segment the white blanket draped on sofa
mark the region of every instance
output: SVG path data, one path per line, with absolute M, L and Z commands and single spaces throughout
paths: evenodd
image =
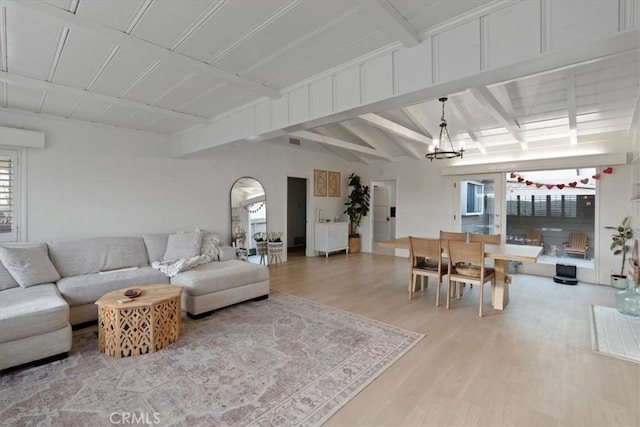
M 154 262 L 150 265 L 155 269 L 159 270 L 168 277 L 173 277 L 182 272 L 196 267 L 199 265 L 211 262 L 214 260 L 208 255 L 200 255 L 187 259 L 182 259 Z

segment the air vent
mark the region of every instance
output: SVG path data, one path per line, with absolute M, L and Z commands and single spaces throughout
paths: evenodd
M 300 140 L 298 139 L 290 138 L 289 141 L 290 144 L 299 146 L 300 144 Z

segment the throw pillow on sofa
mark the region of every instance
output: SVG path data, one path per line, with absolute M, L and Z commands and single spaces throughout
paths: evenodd
M 201 255 L 207 256 L 213 261 L 219 261 L 220 257 L 220 241 L 218 237 L 213 233 L 209 231 L 202 230 L 203 235 L 202 240 Z M 200 231 L 199 229 L 195 231 Z
M 190 259 L 200 255 L 203 233 L 199 231 L 178 233 L 169 235 L 166 251 L 163 258 L 164 261 L 183 259 Z
M 55 282 L 60 279 L 60 275 L 51 262 L 49 258 L 46 246 L 44 244 L 38 246 L 19 248 L 0 247 L 0 259 L 5 267 L 18 283 L 22 287 L 27 287 L 45 283 Z

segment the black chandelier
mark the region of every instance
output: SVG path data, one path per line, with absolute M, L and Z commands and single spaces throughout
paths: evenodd
M 450 159 L 459 157 L 463 158 L 464 149 L 461 147 L 457 152 L 453 147 L 447 127 L 447 123 L 445 119 L 444 105 L 448 99 L 446 96 L 438 99 L 442 104 L 442 115 L 440 125 L 440 132 L 438 140 L 434 140 L 434 144 L 430 146 L 430 150 L 425 156 L 432 161 L 435 159 Z M 450 150 L 440 148 L 446 141 L 449 143 Z

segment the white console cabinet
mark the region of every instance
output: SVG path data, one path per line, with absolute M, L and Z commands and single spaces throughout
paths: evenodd
M 330 252 L 345 250 L 348 254 L 348 232 L 349 222 L 333 222 L 329 223 L 315 223 L 315 246 L 314 250 L 318 253 L 324 253 L 327 258 Z

